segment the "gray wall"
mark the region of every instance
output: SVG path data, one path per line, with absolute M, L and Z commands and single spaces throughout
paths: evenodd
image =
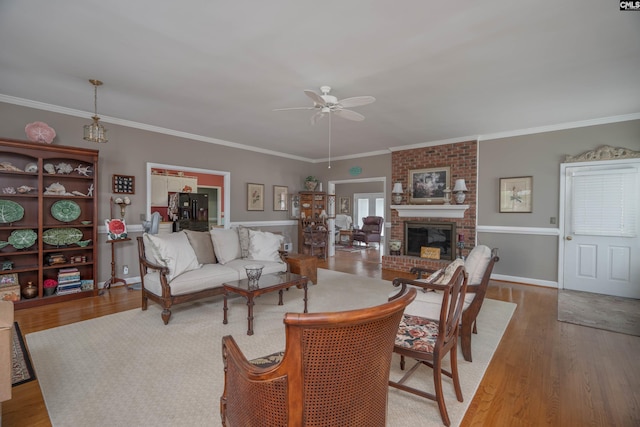
M 478 174 L 478 237 L 479 243 L 500 248 L 500 261 L 494 268 L 495 273 L 517 278 L 535 279 L 544 282 L 556 282 L 558 278 L 558 239 L 560 174 L 560 166 L 566 155 L 578 155 L 603 145 L 608 145 L 640 150 L 640 120 L 629 121 L 514 137 L 481 141 L 479 145 Z M 533 176 L 533 186 L 532 213 L 499 213 L 499 177 Z M 535 228 L 546 229 L 545 235 L 530 235 L 527 230 L 503 233 L 483 232 L 482 226 Z M 556 224 L 550 224 L 550 217 L 556 217 Z
M 82 127 L 91 120 L 0 102 L 0 137 L 25 139 L 24 126 L 32 121 L 45 121 L 58 132 L 54 144 L 100 149 L 99 202 L 99 218 L 110 217 L 109 199 L 112 195 L 109 185 L 113 174 L 135 175 L 136 179 L 136 194 L 131 196 L 132 202 L 126 217 L 128 224 L 140 224 L 139 216 L 146 209 L 146 163 L 150 162 L 231 172 L 231 211 L 226 221 L 246 223 L 289 220 L 288 213 L 272 210 L 272 185 L 287 185 L 291 193 L 302 190 L 304 177 L 315 174 L 322 182 L 325 191 L 329 180 L 334 181 L 386 177 L 387 188 L 382 189 L 382 183 L 354 184 L 353 189 L 344 184 L 338 184 L 338 191 L 352 192 L 384 191 L 389 202 L 391 198 L 391 154 L 335 161 L 329 170 L 326 162 L 315 164 L 233 148 L 105 123 L 109 131 L 109 144 L 93 144 L 82 140 Z M 515 137 L 480 141 L 479 146 L 478 171 L 478 239 L 480 243 L 500 248 L 501 261 L 496 265 L 494 273 L 510 278 L 533 282 L 555 282 L 557 278 L 557 236 L 552 233 L 559 226 L 549 224 L 549 217 L 559 217 L 559 179 L 560 164 L 566 154 L 576 155 L 605 144 L 640 150 L 640 120 L 630 121 Z M 504 177 L 533 175 L 533 212 L 529 214 L 498 214 L 498 178 Z M 246 186 L 248 182 L 265 184 L 265 212 L 246 212 Z M 130 266 L 129 278 L 138 275 L 137 257 L 134 243 L 130 242 L 118 248 L 118 270 L 124 263 Z M 101 241 L 98 281 L 108 280 L 110 272 L 110 253 L 106 243 Z M 540 236 L 515 232 L 482 232 L 482 226 L 503 227 L 539 228 L 548 231 Z M 272 227 L 290 234 L 295 243 L 297 232 L 295 224 Z M 356 176 L 349 174 L 353 166 L 362 168 L 362 173 Z

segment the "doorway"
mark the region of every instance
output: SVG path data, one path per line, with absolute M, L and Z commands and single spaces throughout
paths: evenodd
M 640 246 L 639 202 L 640 186 L 640 159 L 617 160 L 562 164 L 561 169 L 561 238 L 559 244 L 559 288 L 632 298 L 640 298 Z
M 209 216 L 208 221 L 210 226 L 217 226 L 221 223 L 220 196 L 222 192 L 220 187 L 198 186 L 196 191 L 199 193 L 208 194 L 208 208 Z

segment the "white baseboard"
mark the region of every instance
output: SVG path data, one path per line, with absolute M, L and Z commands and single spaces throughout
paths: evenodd
M 492 274 L 491 279 L 495 280 L 511 282 L 526 284 L 530 284 L 540 286 L 554 288 L 558 288 L 558 283 L 554 281 L 549 281 L 537 279 L 521 277 L 504 275 L 498 274 Z

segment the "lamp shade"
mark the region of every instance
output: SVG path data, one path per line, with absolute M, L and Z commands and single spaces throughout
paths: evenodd
M 397 193 L 395 194 L 401 193 L 399 194 L 403 193 L 402 183 L 398 182 L 394 184 L 392 191 L 392 193 Z
M 455 182 L 455 187 L 454 185 L 453 191 L 468 191 L 467 186 L 466 188 L 465 180 L 463 179 L 457 179 Z

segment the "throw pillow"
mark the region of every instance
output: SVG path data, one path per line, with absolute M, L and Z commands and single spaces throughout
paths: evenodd
M 216 259 L 213 245 L 210 233 L 205 231 L 184 230 L 189 242 L 193 248 L 196 255 L 197 259 L 200 264 L 216 264 Z
M 150 243 L 155 257 L 159 264 L 166 266 L 169 270 L 167 277 L 169 281 L 181 274 L 188 271 L 200 268 L 196 255 L 184 231 L 175 233 L 171 233 L 159 235 L 154 235 L 148 234 L 147 237 Z
M 440 278 L 435 281 L 435 283 L 440 284 L 448 284 L 453 276 L 456 270 L 460 266 L 464 266 L 464 262 L 462 259 L 458 258 L 451 263 L 445 268 L 444 272 Z
M 226 229 L 220 228 L 214 228 L 210 232 L 215 254 L 219 264 L 225 264 L 235 259 L 241 258 L 241 253 L 237 228 Z
M 282 262 L 279 253 L 284 237 L 273 233 L 250 230 L 249 233 L 250 240 L 249 251 L 249 259 L 255 260 L 268 261 Z
M 484 275 L 486 269 L 490 261 L 491 255 L 491 250 L 488 246 L 482 245 L 478 245 L 470 252 L 464 264 L 468 274 L 468 285 L 475 285 L 480 284 Z
M 248 258 L 249 254 L 249 248 L 250 242 L 249 231 L 250 229 L 241 225 L 238 228 L 238 234 L 241 253 L 241 258 Z

